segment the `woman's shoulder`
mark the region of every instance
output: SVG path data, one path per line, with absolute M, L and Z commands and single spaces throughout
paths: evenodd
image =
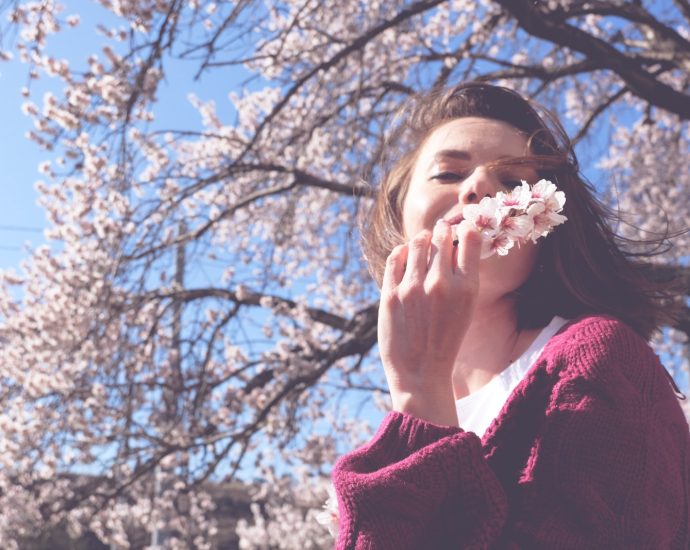
M 626 353 L 632 350 L 651 350 L 647 341 L 630 326 L 618 318 L 607 315 L 587 315 L 568 321 L 549 342 L 548 347 L 570 353 L 585 353 L 598 355 L 604 353 Z
M 569 332 L 571 333 L 586 332 L 602 332 L 617 331 L 621 330 L 626 331 L 631 331 L 637 334 L 628 324 L 615 316 L 603 314 L 587 314 L 573 319 L 569 319 L 567 323 L 562 327 L 559 333 Z
M 630 391 L 639 394 L 656 394 L 660 389 L 665 392 L 669 389 L 668 376 L 658 357 L 645 339 L 626 323 L 615 317 L 604 315 L 588 315 L 571 321 L 566 325 L 549 341 L 543 356 L 546 360 L 547 367 L 563 381 L 576 381 L 623 393 Z

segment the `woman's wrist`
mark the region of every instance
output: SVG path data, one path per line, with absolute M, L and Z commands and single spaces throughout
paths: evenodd
M 394 411 L 409 415 L 437 425 L 458 427 L 459 426 L 453 393 L 451 387 L 440 391 L 409 392 L 399 391 L 391 391 L 392 402 Z

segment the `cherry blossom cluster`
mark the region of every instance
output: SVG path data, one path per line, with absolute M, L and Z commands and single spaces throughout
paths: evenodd
M 487 258 L 495 254 L 505 256 L 516 243 L 520 244 L 529 241 L 536 242 L 538 238 L 546 236 L 557 226 L 565 222 L 568 218 L 560 213 L 566 201 L 564 191 L 558 191 L 553 182 L 543 179 L 531 186 L 524 180 L 510 192 L 498 192 L 495 197 L 485 197 L 477 204 L 471 204 L 464 207 L 462 223 L 471 223 L 483 236 L 481 259 Z
M 334 537 L 336 537 L 339 529 L 339 511 L 336 492 L 334 487 L 331 483 L 328 487 L 328 497 L 323 506 L 323 510 L 316 515 L 316 521 L 328 529 L 329 533 Z

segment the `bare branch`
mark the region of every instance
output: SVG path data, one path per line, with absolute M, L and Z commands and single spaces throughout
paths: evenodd
M 236 292 L 227 289 L 210 287 L 208 288 L 199 288 L 167 291 L 159 290 L 152 291 L 137 298 L 146 300 L 157 299 L 168 299 L 186 302 L 203 299 L 216 298 L 230 301 L 238 305 L 257 306 L 263 307 L 267 299 L 273 308 L 280 306 L 286 310 L 293 310 L 301 305 L 293 300 L 270 294 L 255 292 L 247 289 L 242 291 L 241 296 Z M 318 308 L 308 307 L 304 309 L 314 321 L 321 323 L 340 330 L 347 330 L 353 321 Z
M 610 2 L 589 2 L 583 5 L 574 4 L 567 7 L 564 11 L 564 18 L 578 17 L 586 15 L 615 16 L 636 23 L 642 24 L 653 30 L 658 38 L 655 44 L 658 48 L 662 40 L 672 43 L 676 51 L 685 57 L 690 57 L 690 42 L 681 35 L 674 29 L 664 24 L 657 19 L 639 3 L 614 4 Z
M 529 0 L 496 0 L 496 2 L 510 12 L 524 30 L 533 35 L 582 53 L 591 58 L 604 60 L 607 68 L 613 71 L 624 80 L 631 92 L 646 100 L 651 104 L 665 109 L 676 114 L 683 119 L 690 119 L 690 96 L 676 90 L 650 75 L 639 63 L 623 54 L 606 42 L 564 22 L 549 14 Z
M 674 0 L 675 4 L 677 5 L 688 22 L 690 23 L 690 3 L 686 0 Z

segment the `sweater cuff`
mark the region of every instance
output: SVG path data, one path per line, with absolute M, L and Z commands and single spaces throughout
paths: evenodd
M 399 459 L 419 450 L 445 437 L 464 432 L 461 428 L 453 426 L 444 426 L 425 421 L 413 416 L 398 412 L 391 412 L 384 419 L 371 443 L 372 449 L 377 445 L 389 445 L 392 440 L 398 440 L 397 450 L 402 454 L 397 457 Z
M 424 456 L 428 453 L 435 455 L 435 451 L 440 446 L 449 450 L 448 443 L 457 436 L 474 438 L 476 451 L 481 457 L 481 443 L 474 433 L 465 432 L 459 427 L 437 425 L 403 413 L 391 412 L 385 417 L 375 435 L 370 442 L 342 458 L 340 463 L 347 461 L 352 465 L 357 464 L 355 469 L 361 472 L 374 472 L 401 462 L 409 462 L 414 454 L 418 457 Z

